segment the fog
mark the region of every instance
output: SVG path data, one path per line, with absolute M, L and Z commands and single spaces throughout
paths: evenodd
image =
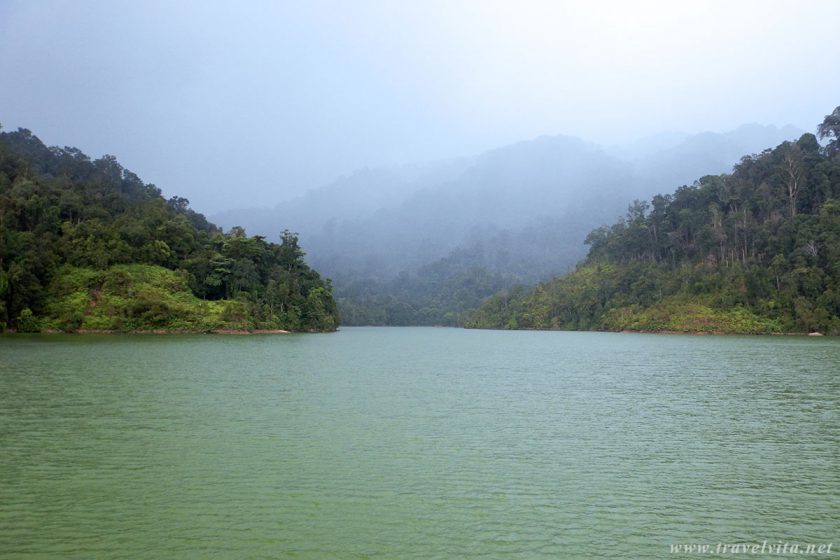
M 29 128 L 47 144 L 76 146 L 94 157 L 107 153 L 170 196 L 185 196 L 197 211 L 214 214 L 238 208 L 271 207 L 360 170 L 476 156 L 486 151 L 545 135 L 568 135 L 596 144 L 613 154 L 633 154 L 641 137 L 673 148 L 681 138 L 704 131 L 728 132 L 745 123 L 796 127 L 810 132 L 837 104 L 840 78 L 831 42 L 840 18 L 840 3 L 835 1 L 583 2 L 209 2 L 15 1 L 0 2 L 0 121 L 6 129 Z

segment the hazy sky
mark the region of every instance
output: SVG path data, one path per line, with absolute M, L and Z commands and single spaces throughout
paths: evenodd
M 95 158 L 107 152 L 167 195 L 185 195 L 196 209 L 210 214 L 228 207 L 268 206 L 359 167 L 466 155 L 544 134 L 571 134 L 602 143 L 616 143 L 662 131 L 725 131 L 744 123 L 793 124 L 809 131 L 840 102 L 840 67 L 834 46 L 840 14 L 840 0 L 680 1 L 418 1 L 178 2 L 172 1 L 0 0 L 0 121 L 6 130 L 28 127 L 49 145 L 74 145 Z

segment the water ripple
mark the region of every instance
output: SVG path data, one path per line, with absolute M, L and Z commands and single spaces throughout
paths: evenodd
M 837 537 L 840 513 L 840 345 L 833 339 L 662 336 L 583 333 L 476 332 L 447 329 L 347 329 L 335 335 L 272 337 L 0 337 L 0 558 L 668 558 L 670 544 L 780 541 L 826 543 Z

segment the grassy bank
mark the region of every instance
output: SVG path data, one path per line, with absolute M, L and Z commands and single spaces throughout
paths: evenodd
M 19 332 L 35 332 L 50 331 L 73 332 L 209 332 L 224 330 L 241 331 L 250 330 L 260 327 L 248 320 L 247 303 L 239 300 L 206 301 L 196 297 L 189 289 L 188 280 L 183 274 L 154 265 L 131 264 L 113 266 L 104 270 L 98 270 L 66 266 L 61 269 L 50 286 L 43 312 L 37 315 L 23 310 L 19 323 Z

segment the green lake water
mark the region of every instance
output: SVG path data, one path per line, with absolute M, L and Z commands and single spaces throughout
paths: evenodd
M 421 328 L 346 328 L 335 334 L 272 336 L 0 336 L 0 558 L 301 558 L 673 558 L 670 545 L 694 543 L 840 543 L 840 339 L 796 337 L 733 337 L 551 332 L 511 332 Z

